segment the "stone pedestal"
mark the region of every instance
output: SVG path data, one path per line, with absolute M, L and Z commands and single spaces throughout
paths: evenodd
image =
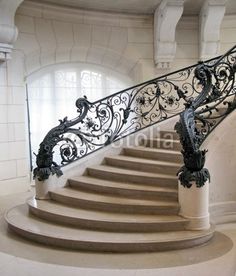
M 43 181 L 39 181 L 36 177 L 35 182 L 35 193 L 36 191 L 35 198 L 38 199 L 49 199 L 49 191 L 55 190 L 57 187 L 57 176 L 55 175 L 50 175 L 49 179 Z
M 200 188 L 197 188 L 195 182 L 193 182 L 191 188 L 187 188 L 183 187 L 179 182 L 179 197 L 180 211 L 179 215 L 189 220 L 189 224 L 186 227 L 186 229 L 193 230 L 201 230 L 208 229 L 210 228 L 209 217 L 209 210 L 208 212 L 209 204 L 209 184 L 207 181 L 204 186 Z

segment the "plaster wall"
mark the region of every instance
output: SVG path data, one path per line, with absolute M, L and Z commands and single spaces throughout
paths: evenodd
M 26 139 L 26 121 L 25 92 L 25 88 L 23 71 L 23 57 L 20 51 L 15 50 L 12 55 L 12 60 L 10 60 L 5 63 L 0 64 L 0 153 L 0 195 L 19 192 L 28 190 L 29 185 L 29 177 L 28 154 Z
M 129 76 L 134 83 L 138 83 L 197 62 L 199 54 L 198 17 L 182 17 L 177 26 L 176 34 L 177 46 L 176 58 L 170 70 L 162 71 L 157 71 L 154 66 L 153 59 L 153 17 L 148 15 L 134 15 L 106 13 L 53 7 L 36 3 L 32 4 L 26 2 L 21 5 L 17 11 L 15 18 L 15 23 L 19 31 L 19 35 L 14 47 L 11 60 L 0 64 L 0 129 L 1 133 L 0 140 L 0 195 L 23 191 L 29 188 L 30 183 L 28 154 L 26 103 L 25 83 L 28 76 L 34 72 L 48 65 L 75 62 L 91 63 L 115 70 L 124 75 Z M 236 42 L 236 16 L 226 16 L 222 24 L 221 35 L 222 53 Z

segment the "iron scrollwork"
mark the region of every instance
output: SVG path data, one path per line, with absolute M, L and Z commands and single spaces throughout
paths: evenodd
M 70 127 L 82 121 L 85 117 L 87 113 L 88 107 L 88 103 L 86 99 L 79 99 L 76 103 L 78 110 L 79 115 L 76 119 L 72 120 L 68 120 L 67 117 L 60 121 L 59 125 L 49 131 L 40 145 L 36 161 L 37 167 L 33 170 L 34 179 L 36 176 L 38 180 L 41 181 L 48 179 L 51 174 L 53 175 L 56 174 L 59 178 L 63 173 L 60 167 L 53 159 L 54 151 L 55 146 L 61 143 L 60 148 L 60 155 L 62 159 L 62 163 L 66 163 L 73 162 L 77 156 L 77 148 L 75 142 L 69 137 L 65 137 L 64 133 L 70 132 L 73 133 L 74 129 Z
M 180 182 L 184 187 L 190 188 L 195 181 L 197 187 L 203 187 L 207 180 L 210 180 L 210 174 L 207 168 L 204 168 L 205 162 L 205 157 L 207 150 L 202 150 L 201 146 L 205 139 L 220 122 L 230 113 L 236 108 L 235 85 L 236 60 L 235 47 L 234 47 L 223 56 L 209 63 L 200 62 L 194 72 L 194 77 L 202 88 L 201 92 L 194 100 L 193 98 L 188 100 L 185 110 L 180 115 L 180 120 L 176 123 L 175 128 L 180 137 L 180 141 L 182 145 L 182 153 L 184 161 L 184 166 L 179 170 L 178 174 Z
M 116 141 L 140 130 L 176 115 L 183 111 L 184 103 L 198 91 L 194 89 L 191 82 L 193 73 L 194 66 L 193 66 L 162 77 L 141 84 L 114 94 L 92 103 L 85 98 L 79 98 L 76 103 L 79 115 L 76 119 L 72 120 L 65 119 L 61 120 L 59 125 L 49 131 L 40 145 L 36 160 L 37 167 L 34 170 L 34 177 L 41 181 L 46 180 L 52 174 L 62 175 L 61 167 L 69 164 Z M 54 161 L 56 153 L 60 160 L 59 162 Z

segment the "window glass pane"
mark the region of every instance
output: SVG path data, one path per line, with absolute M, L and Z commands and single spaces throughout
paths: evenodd
M 92 102 L 102 97 L 102 75 L 98 73 L 86 70 L 85 70 L 81 72 L 81 90 L 83 95 L 86 95 L 87 99 Z

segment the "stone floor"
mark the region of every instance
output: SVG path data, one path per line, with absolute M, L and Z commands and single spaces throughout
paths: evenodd
M 6 224 L 3 219 L 4 211 L 16 205 L 24 203 L 26 199 L 32 196 L 35 191 L 30 191 L 26 193 L 0 197 L 0 276 L 39 276 L 43 275 L 48 276 L 55 275 L 60 276 L 65 275 L 100 276 L 151 276 L 168 275 L 209 276 L 213 275 L 236 276 L 236 223 L 220 225 L 216 227 L 216 233 L 213 239 L 208 244 L 190 249 L 172 251 L 166 252 L 134 254 L 100 254 L 96 253 L 71 251 L 48 247 L 25 240 L 8 231 Z

